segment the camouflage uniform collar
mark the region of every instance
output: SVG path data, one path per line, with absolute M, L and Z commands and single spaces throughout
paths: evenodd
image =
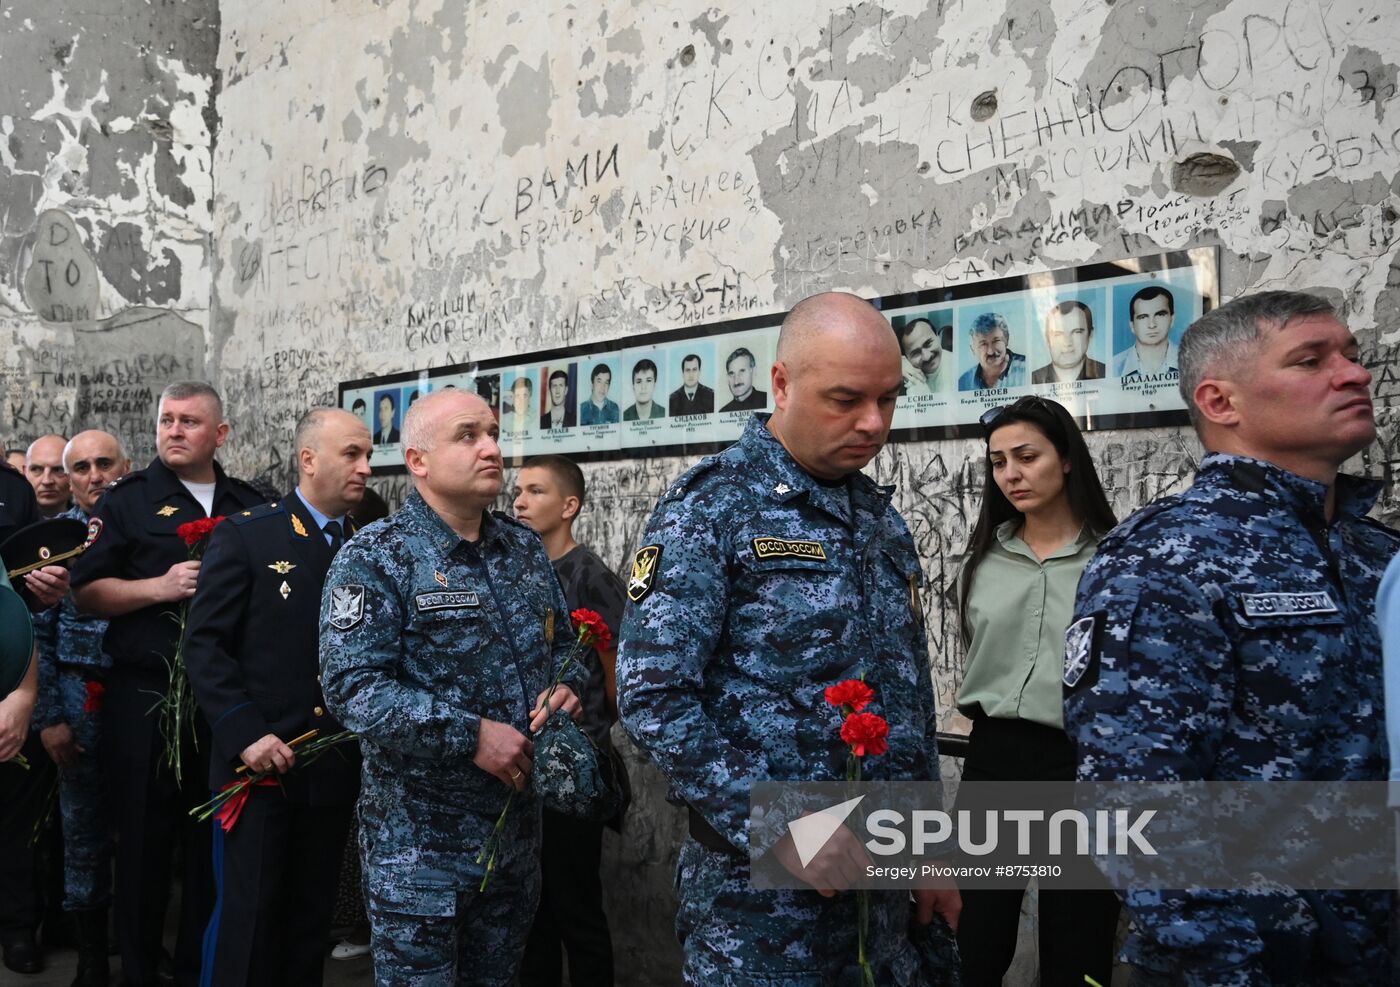
M 775 502 L 786 503 L 801 497 L 849 526 L 853 524 L 852 509 L 865 508 L 878 515 L 892 498 L 894 487 L 879 485 L 859 471 L 847 475 L 845 483 L 838 486 L 825 485 L 800 466 L 779 440 L 768 428 L 769 413 L 753 413 L 739 442 L 750 462 L 761 470 L 757 481 L 766 485 L 769 495 Z
M 91 515 L 84 511 L 75 501 L 68 509 L 58 515 L 58 517 L 75 519 L 85 523 L 90 519 Z
M 1248 457 L 1222 453 L 1210 453 L 1202 460 L 1197 472 L 1197 480 L 1209 483 L 1226 482 L 1237 489 L 1306 518 L 1322 519 L 1325 515 L 1327 487 L 1320 482 L 1301 476 L 1269 462 Z M 1363 517 L 1376 502 L 1384 488 L 1381 481 L 1338 473 L 1336 484 L 1336 516 Z
M 429 506 L 415 488 L 405 501 L 400 511 L 410 523 L 419 528 L 444 555 L 448 555 L 460 545 L 474 545 L 480 547 L 497 540 L 501 537 L 500 526 L 491 516 L 489 511 L 483 511 L 480 537 L 475 544 L 463 538 Z

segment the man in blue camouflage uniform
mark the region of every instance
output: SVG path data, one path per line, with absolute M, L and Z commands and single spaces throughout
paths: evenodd
M 890 325 L 875 309 L 855 296 L 831 293 L 805 299 L 785 318 L 772 377 L 777 412 L 751 418 L 739 443 L 693 468 L 661 498 L 634 559 L 618 664 L 620 708 L 626 730 L 668 777 L 672 799 L 690 808 L 690 836 L 680 853 L 678 927 L 687 984 L 805 987 L 853 982 L 857 952 L 855 895 L 837 892 L 864 865 L 865 850 L 844 827 L 804 869 L 787 834 L 749 829 L 749 790 L 761 780 L 842 780 L 847 750 L 839 735 L 841 715 L 824 701 L 824 688 L 860 675 L 877 691 L 873 711 L 890 722 L 889 753 L 864 759 L 866 778 L 938 781 L 934 699 L 919 594 L 921 571 L 907 526 L 891 504 L 892 488 L 878 486 L 858 471 L 881 450 L 902 383 L 900 349 Z M 912 984 L 918 964 L 907 931 L 911 916 L 907 893 L 872 892 L 869 947 L 879 984 Z M 770 853 L 813 890 L 755 890 L 749 881 L 749 853 Z M 929 924 L 936 909 L 954 924 L 960 903 L 955 890 L 919 891 L 918 921 Z
M 59 769 L 59 802 L 62 819 L 64 886 L 63 910 L 73 914 L 78 941 L 78 969 L 74 985 L 106 984 L 108 975 L 107 910 L 111 895 L 110 878 L 111 845 L 108 819 L 103 811 L 98 756 L 102 678 L 111 661 L 101 646 L 108 621 L 79 612 L 69 596 L 57 607 L 36 616 L 35 626 L 39 649 L 39 699 L 33 722 L 46 751 Z M 119 439 L 105 431 L 89 430 L 77 434 L 64 448 L 62 457 L 75 505 L 61 515 L 87 523 L 107 488 L 131 469 Z
M 1106 537 L 1081 580 L 1065 655 L 1065 727 L 1078 746 L 1079 776 L 1083 780 L 1384 781 L 1387 770 L 1380 649 L 1373 607 L 1378 580 L 1400 543 L 1395 533 L 1364 516 L 1379 494 L 1381 484 L 1338 474 L 1342 463 L 1374 440 L 1375 428 L 1367 373 L 1352 334 L 1322 298 L 1293 292 L 1269 292 L 1237 299 L 1193 323 L 1180 345 L 1181 390 L 1207 454 L 1189 491 L 1149 504 Z M 1126 953 L 1142 983 L 1206 985 L 1392 983 L 1388 945 L 1392 893 L 1325 891 L 1168 891 L 1136 888 L 1122 894 L 1135 923 Z
M 567 604 L 537 534 L 504 514 L 486 511 L 502 489 L 503 475 L 497 424 L 489 407 L 477 395 L 449 389 L 414 402 L 404 421 L 405 461 L 417 487 L 399 512 L 364 529 L 338 553 L 327 575 L 322 604 L 321 669 L 327 707 L 360 737 L 364 759 L 359 813 L 361 849 L 377 985 L 511 984 L 539 898 L 540 802 L 529 790 L 532 746 L 527 734 L 545 721 L 544 695 L 572 640 Z M 475 861 L 513 790 L 487 889 L 480 891 L 485 865 Z M 578 667 L 554 693 L 549 705 L 579 716 Z

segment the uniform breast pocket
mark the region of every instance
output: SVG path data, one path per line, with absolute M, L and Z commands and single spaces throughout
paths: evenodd
M 1265 690 L 1262 694 L 1271 694 L 1267 687 L 1270 680 L 1281 679 L 1310 688 L 1318 699 L 1338 677 L 1329 664 L 1338 660 L 1339 644 L 1345 637 L 1347 620 L 1337 604 L 1335 591 L 1327 589 L 1276 592 L 1248 590 L 1228 595 L 1225 602 L 1237 624 L 1239 674 Z
M 458 689 L 475 695 L 479 670 L 475 670 L 475 657 L 488 649 L 491 627 L 483 608 L 478 605 L 436 606 L 431 603 L 419 604 L 407 627 L 408 642 L 405 651 L 410 661 L 410 672 L 421 681 Z M 473 674 L 466 674 L 469 664 L 474 668 Z

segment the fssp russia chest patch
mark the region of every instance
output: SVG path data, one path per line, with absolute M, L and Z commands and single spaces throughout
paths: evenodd
M 356 583 L 332 588 L 329 623 L 338 630 L 347 630 L 359 623 L 363 618 L 365 594 L 365 587 Z
M 1094 658 L 1093 652 L 1095 623 L 1095 617 L 1090 615 L 1072 623 L 1066 630 L 1063 681 L 1065 686 L 1072 688 L 1078 685 L 1090 667 Z
M 752 543 L 756 558 L 761 560 L 775 558 L 794 558 L 820 560 L 826 560 L 827 556 L 823 547 L 819 542 L 784 539 L 775 537 L 761 536 L 753 539 Z
M 449 591 L 441 592 L 420 593 L 415 596 L 415 603 L 418 612 L 479 607 L 478 593 L 470 591 Z
M 654 588 L 658 565 L 662 550 L 659 544 L 640 547 L 634 555 L 631 573 L 627 586 L 627 596 L 634 602 L 641 602 Z
M 1286 592 L 1247 594 L 1241 594 L 1245 615 L 1249 617 L 1270 616 L 1306 616 L 1338 612 L 1338 608 L 1326 591 L 1311 592 Z

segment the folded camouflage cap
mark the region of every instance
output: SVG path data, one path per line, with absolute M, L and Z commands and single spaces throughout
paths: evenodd
M 612 818 L 622 806 L 623 796 L 618 780 L 614 778 L 612 760 L 602 755 L 590 737 L 582 731 L 567 713 L 556 711 L 546 722 L 534 739 L 534 765 L 532 775 L 532 787 L 547 809 L 575 818 L 602 821 Z

